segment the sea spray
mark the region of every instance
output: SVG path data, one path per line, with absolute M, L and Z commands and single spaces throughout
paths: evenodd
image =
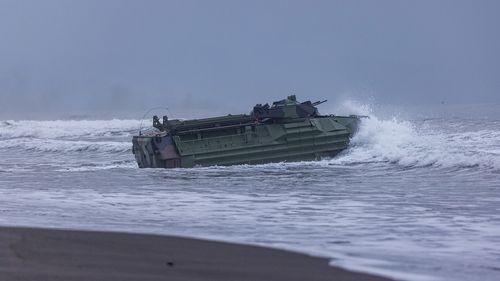
M 445 119 L 419 119 L 409 121 L 397 116 L 386 118 L 365 105 L 351 103 L 345 114 L 369 115 L 370 119 L 364 119 L 348 150 L 333 158 L 320 161 L 185 169 L 138 169 L 131 151 L 131 137 L 138 129 L 139 120 L 53 121 L 0 121 L 0 224 L 17 225 L 186 235 L 278 247 L 336 258 L 331 263 L 348 268 L 383 274 L 396 278 L 419 281 L 425 276 L 432 276 L 442 280 L 498 280 L 498 265 L 500 261 L 499 191 L 500 122 L 492 120 Z
M 0 148 L 5 149 L 18 149 L 23 150 L 27 153 L 34 152 L 59 153 L 64 153 L 77 152 L 82 153 L 97 152 L 118 153 L 131 151 L 131 145 L 129 141 L 91 141 L 69 140 L 44 139 L 32 138 L 13 138 L 15 139 L 0 140 Z
M 389 119 L 382 119 L 376 116 L 370 106 L 350 101 L 343 104 L 347 109 L 345 111 L 369 116 L 362 120 L 358 131 L 351 140 L 351 147 L 330 162 L 342 164 L 378 162 L 400 165 L 406 167 L 424 167 L 428 166 L 448 168 L 463 168 L 476 167 L 500 170 L 500 150 L 498 146 L 500 142 L 500 131 L 486 127 L 482 130 L 478 130 L 463 120 L 445 120 L 448 124 L 447 131 L 442 128 L 424 120 L 419 122 L 415 121 L 411 122 L 393 117 Z
M 138 131 L 140 124 L 140 120 L 127 120 L 114 119 L 110 120 L 61 120 L 45 121 L 23 120 L 18 121 L 10 120 L 0 122 L 0 139 L 11 138 L 19 138 L 23 137 L 28 138 L 50 138 L 48 139 L 65 138 L 94 137 L 102 137 L 120 135 L 127 136 L 131 136 Z

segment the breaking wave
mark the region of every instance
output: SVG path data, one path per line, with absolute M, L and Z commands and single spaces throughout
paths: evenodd
M 409 121 L 401 120 L 395 117 L 387 119 L 380 118 L 374 114 L 369 106 L 352 102 L 343 103 L 343 108 L 335 111 L 345 114 L 366 115 L 370 117 L 362 119 L 359 130 L 351 141 L 351 147 L 334 158 L 316 162 L 288 163 L 284 166 L 307 165 L 350 165 L 376 163 L 396 164 L 405 167 L 477 168 L 500 170 L 500 121 L 476 120 L 438 119 Z M 30 151 L 52 153 L 81 152 L 116 153 L 131 152 L 131 136 L 136 133 L 140 125 L 140 120 L 115 120 L 74 121 L 0 121 L 0 149 L 18 148 Z
M 59 152 L 98 152 L 117 153 L 126 152 L 131 150 L 131 136 L 135 134 L 139 128 L 140 124 L 140 120 L 122 120 L 114 119 L 112 120 L 95 120 L 89 121 L 85 120 L 79 121 L 72 120 L 38 121 L 25 120 L 21 121 L 0 121 L 0 148 L 9 149 L 19 148 L 27 151 L 36 152 L 58 153 Z
M 351 112 L 370 116 L 362 120 L 359 130 L 351 141 L 351 147 L 336 158 L 327 161 L 331 164 L 342 164 L 383 162 L 401 165 L 407 167 L 424 167 L 428 166 L 448 168 L 461 168 L 476 167 L 500 170 L 500 122 L 484 120 L 480 122 L 472 120 L 453 120 L 439 119 L 435 120 L 405 121 L 395 117 L 386 120 L 379 118 L 372 113 L 370 107 L 349 102 L 345 105 L 352 108 Z
M 89 172 L 102 170 L 119 169 L 133 169 L 137 168 L 137 163 L 133 160 L 123 160 L 121 161 L 113 161 L 109 163 L 87 163 L 76 166 L 66 166 L 56 170 L 62 172 Z
M 50 152 L 54 153 L 59 152 L 109 152 L 114 153 L 130 151 L 131 149 L 131 142 L 103 141 L 74 141 L 64 140 L 44 139 L 22 138 L 14 138 L 16 139 L 0 140 L 0 148 L 21 148 L 27 151 L 36 152 Z
M 0 138 L 49 138 L 54 139 L 58 138 L 97 137 L 131 136 L 137 132 L 141 124 L 141 120 L 124 120 L 114 119 L 112 120 L 65 120 L 43 121 L 36 121 L 28 120 L 14 121 L 10 120 L 6 121 L 0 121 Z

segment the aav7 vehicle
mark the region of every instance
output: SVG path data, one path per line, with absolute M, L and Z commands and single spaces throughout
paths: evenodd
M 360 120 L 360 116 L 346 116 L 324 115 L 319 114 L 316 106 L 324 102 L 297 102 L 296 97 L 293 95 L 283 100 L 275 102 L 271 105 L 266 105 L 257 104 L 250 114 L 232 115 L 210 118 L 187 120 L 170 120 L 165 115 L 161 123 L 157 116 L 153 117 L 153 129 L 133 137 L 133 152 L 140 168 L 171 168 L 219 165 L 258 164 L 274 162 L 315 160 L 324 157 L 332 157 L 348 146 L 350 138 L 356 131 Z

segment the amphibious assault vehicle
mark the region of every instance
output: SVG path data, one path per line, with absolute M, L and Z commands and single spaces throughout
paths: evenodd
M 294 94 L 283 100 L 275 102 L 271 105 L 267 104 L 257 104 L 249 114 L 231 115 L 210 118 L 187 120 L 169 120 L 167 116 L 163 117 L 161 123 L 157 116 L 153 116 L 153 127 L 147 131 L 140 131 L 138 135 L 133 137 L 133 152 L 139 168 L 186 168 L 198 166 L 248 164 L 258 164 L 274 162 L 315 160 L 324 157 L 331 157 L 347 147 L 351 136 L 356 132 L 361 117 L 353 115 L 349 116 L 320 115 L 316 106 L 326 101 L 298 103 Z

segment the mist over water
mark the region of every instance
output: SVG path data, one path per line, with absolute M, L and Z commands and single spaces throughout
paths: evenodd
M 351 139 L 351 147 L 334 158 L 313 162 L 284 163 L 166 170 L 137 169 L 131 150 L 131 138 L 138 130 L 142 120 L 44 121 L 0 120 L 0 224 L 174 234 L 226 240 L 292 249 L 333 258 L 332 264 L 408 280 L 497 280 L 499 275 L 500 253 L 500 119 L 421 118 L 383 117 L 373 113 L 372 107 L 353 102 L 346 102 L 334 113 L 369 115 L 362 121 L 359 132 Z

